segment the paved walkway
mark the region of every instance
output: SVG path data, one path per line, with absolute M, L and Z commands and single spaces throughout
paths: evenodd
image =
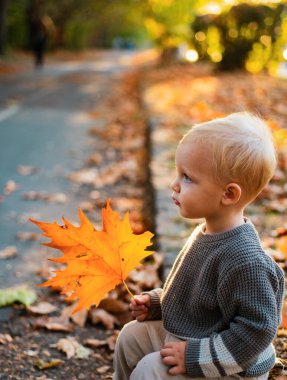
M 44 255 L 45 249 L 39 246 L 39 240 L 34 241 L 29 236 L 36 228 L 28 221 L 28 217 L 40 220 L 61 222 L 61 215 L 73 221 L 78 207 L 88 199 L 89 188 L 69 179 L 71 172 L 80 171 L 89 157 L 96 153 L 100 161 L 103 149 L 111 156 L 103 161 L 111 164 L 113 159 L 100 139 L 89 136 L 91 127 L 100 131 L 106 124 L 109 115 L 104 114 L 95 118 L 92 113 L 97 109 L 97 105 L 110 95 L 115 88 L 118 79 L 125 71 L 133 69 L 138 56 L 136 52 L 118 52 L 109 51 L 89 56 L 85 59 L 63 62 L 49 62 L 40 70 L 35 71 L 31 68 L 24 72 L 9 76 L 0 76 L 0 232 L 0 251 L 9 246 L 17 248 L 17 256 L 8 260 L 1 260 L 0 271 L 0 288 L 8 287 L 25 281 L 37 282 L 33 276 L 35 272 L 48 256 Z M 96 173 L 95 169 L 79 175 L 88 177 L 81 180 L 88 183 Z M 114 195 L 110 192 L 102 195 L 107 198 Z

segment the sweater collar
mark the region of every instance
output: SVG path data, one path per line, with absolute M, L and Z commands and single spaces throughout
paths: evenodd
M 246 232 L 250 233 L 251 231 L 255 232 L 254 226 L 250 220 L 244 217 L 245 223 L 237 227 L 227 231 L 218 233 L 210 234 L 208 234 L 204 233 L 205 226 L 205 222 L 197 227 L 195 232 L 196 236 L 195 239 L 198 241 L 207 243 L 212 242 L 221 241 L 219 240 L 224 240 L 242 233 Z

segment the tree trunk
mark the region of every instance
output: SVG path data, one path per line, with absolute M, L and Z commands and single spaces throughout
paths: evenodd
M 6 37 L 6 17 L 8 4 L 8 0 L 1 0 L 0 3 L 0 55 L 3 55 L 5 49 Z

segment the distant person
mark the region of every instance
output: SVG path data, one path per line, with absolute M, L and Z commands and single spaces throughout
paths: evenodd
M 114 365 L 115 371 L 114 380 L 144 380 L 225 379 L 267 380 L 269 372 L 275 364 L 275 351 L 272 343 L 280 323 L 284 291 L 284 272 L 279 266 L 262 248 L 258 234 L 253 224 L 244 215 L 245 207 L 253 201 L 273 176 L 276 165 L 276 156 L 271 134 L 263 120 L 248 113 L 237 113 L 194 126 L 179 143 L 176 154 L 177 175 L 172 184 L 172 198 L 182 217 L 193 219 L 204 218 L 204 222 L 195 229 L 179 254 L 163 288 L 159 288 L 146 292 L 131 300 L 130 309 L 135 320 L 124 326 L 116 343 Z
M 34 63 L 36 68 L 42 67 L 44 63 L 44 56 L 48 41 L 49 33 L 49 29 L 52 24 L 52 20 L 48 16 L 43 14 L 38 2 L 33 2 L 31 6 L 29 7 L 27 17 L 28 20 L 29 36 L 30 45 L 34 55 Z

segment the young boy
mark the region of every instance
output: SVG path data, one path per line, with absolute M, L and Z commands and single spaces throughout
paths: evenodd
M 204 218 L 205 222 L 196 228 L 179 254 L 163 288 L 144 293 L 131 301 L 130 309 L 135 320 L 126 325 L 119 336 L 115 352 L 115 380 L 155 380 L 196 378 L 227 379 L 255 378 L 265 380 L 275 361 L 275 353 L 272 345 L 280 320 L 284 288 L 284 272 L 262 249 L 258 235 L 252 223 L 244 217 L 244 209 L 257 196 L 273 175 L 277 163 L 271 134 L 263 121 L 250 113 L 236 113 L 225 117 L 194 126 L 180 142 L 176 154 L 177 175 L 172 184 L 172 199 L 184 218 Z

